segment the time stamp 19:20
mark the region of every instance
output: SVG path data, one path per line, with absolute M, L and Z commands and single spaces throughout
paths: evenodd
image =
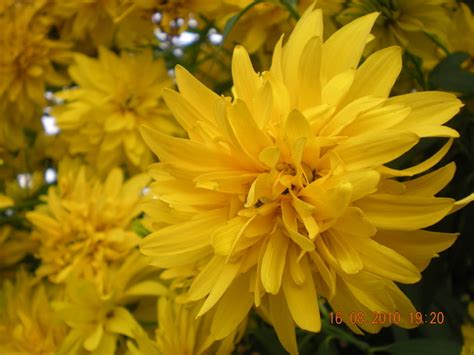
M 396 311 L 394 312 L 371 312 L 370 314 L 360 311 L 356 311 L 345 314 L 342 312 L 329 312 L 329 320 L 330 324 L 341 324 L 345 321 L 354 325 L 371 324 L 398 324 L 402 321 L 400 313 Z M 425 314 L 421 312 L 410 312 L 408 320 L 411 324 L 416 325 L 426 324 L 437 325 L 445 324 L 445 316 L 443 312 L 437 311 L 438 312 L 433 311 Z

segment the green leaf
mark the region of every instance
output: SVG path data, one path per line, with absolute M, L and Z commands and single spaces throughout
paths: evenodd
M 391 354 L 398 355 L 418 355 L 422 354 L 437 355 L 459 355 L 461 350 L 461 345 L 455 342 L 450 340 L 440 339 L 414 339 L 412 340 L 396 342 L 386 347 L 383 349 Z
M 474 93 L 474 74 L 462 68 L 463 63 L 470 58 L 469 54 L 464 52 L 456 52 L 448 56 L 437 65 L 430 74 L 429 79 L 430 85 L 435 88 L 467 94 L 471 94 Z
M 143 225 L 140 221 L 140 220 L 137 219 L 132 222 L 132 230 L 139 236 L 143 238 L 149 234 L 150 234 L 150 231 L 146 228 Z

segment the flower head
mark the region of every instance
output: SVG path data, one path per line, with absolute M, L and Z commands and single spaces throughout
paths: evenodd
M 2 297 L 0 304 L 0 352 L 7 354 L 33 354 L 44 355 L 54 353 L 55 354 L 66 335 L 66 327 L 55 314 L 50 304 L 49 293 L 45 285 L 36 280 L 25 272 L 21 270 L 17 273 L 15 283 L 8 280 L 3 284 Z
M 161 283 L 153 279 L 157 279 L 157 270 L 147 265 L 149 261 L 136 250 L 123 260 L 121 264 L 116 264 L 108 270 L 105 276 L 105 289 L 101 290 L 90 280 L 72 277 L 67 280 L 63 299 L 58 300 L 52 304 L 57 314 L 69 327 L 69 332 L 58 350 L 58 354 L 80 354 L 86 351 L 98 354 L 114 354 L 120 337 L 126 336 L 134 339 L 136 335 L 144 332 L 132 312 L 126 307 L 140 300 L 166 294 L 167 290 Z
M 361 17 L 339 30 L 323 43 L 322 11 L 310 8 L 299 21 L 284 47 L 279 42 L 275 48 L 271 70 L 255 74 L 246 50 L 240 46 L 235 49 L 232 64 L 234 98 L 219 97 L 201 84 L 180 66 L 176 69 L 179 92 L 168 90 L 163 94 L 168 105 L 191 139 L 174 138 L 145 127 L 142 132 L 144 139 L 161 160 L 149 170 L 156 181 L 150 188 L 156 196 L 145 209 L 152 216 L 167 216 L 168 226 L 162 227 L 145 238 L 141 244 L 142 252 L 153 257 L 153 265 L 165 268 L 193 267 L 199 270 L 188 291 L 189 302 L 204 299 L 199 316 L 215 308 L 211 332 L 217 340 L 231 333 L 253 305 L 266 311 L 287 351 L 297 353 L 293 324 L 316 333 L 321 327 L 317 296 L 324 296 L 336 311 L 399 311 L 402 316 L 401 327 L 411 327 L 407 314 L 415 309 L 394 282 L 413 283 L 420 279 L 420 272 L 438 252 L 451 246 L 456 235 L 421 230 L 437 222 L 472 196 L 461 202 L 434 196 L 451 180 L 455 166 L 450 164 L 424 176 L 405 182 L 399 182 L 393 177 L 418 175 L 438 163 L 458 133 L 443 125 L 459 110 L 461 103 L 454 95 L 438 92 L 422 92 L 387 98 L 401 68 L 401 51 L 399 47 L 390 47 L 377 52 L 358 65 L 378 14 Z M 411 168 L 397 170 L 384 165 L 410 150 L 423 137 L 451 137 L 448 143 L 434 156 Z M 388 325 L 352 324 L 344 319 L 355 332 L 375 332 Z
M 436 43 L 429 37 L 434 37 L 442 43 L 447 43 L 446 32 L 450 24 L 450 20 L 445 6 L 450 0 L 431 1 L 427 0 L 398 0 L 394 1 L 388 0 L 377 1 L 365 0 L 352 0 L 348 2 L 348 7 L 338 15 L 338 20 L 344 24 L 349 22 L 356 18 L 372 12 L 379 11 L 380 15 L 375 24 L 374 29 L 375 40 L 367 46 L 371 51 L 376 50 L 392 45 L 400 45 L 424 60 L 424 65 L 429 67 L 435 65 L 438 59 Z
M 129 343 L 128 345 L 132 355 L 153 355 L 194 354 L 198 355 L 207 354 L 214 354 L 223 355 L 232 353 L 236 344 L 240 341 L 245 330 L 246 323 L 246 319 L 231 333 L 224 338 L 218 341 L 214 340 L 210 334 L 210 330 L 212 322 L 212 313 L 196 319 L 196 315 L 199 309 L 199 303 L 189 304 L 184 303 L 172 291 L 167 294 L 158 298 L 157 311 L 157 315 L 158 327 L 155 331 L 155 340 L 150 339 L 143 331 L 136 336 L 137 344 Z
M 110 265 L 117 261 L 122 262 L 138 243 L 139 238 L 131 229 L 131 222 L 139 213 L 138 204 L 141 192 L 148 179 L 143 175 L 137 175 L 124 182 L 122 170 L 116 169 L 111 171 L 104 182 L 86 170 L 84 166 L 76 166 L 69 174 L 76 176 L 73 183 L 61 168 L 58 178 L 60 187 L 51 187 L 45 199 L 46 204 L 38 207 L 32 212 L 26 213 L 34 228 L 33 236 L 40 244 L 38 252 L 41 263 L 36 275 L 47 276 L 53 282 L 62 283 L 72 274 L 94 280 L 101 290 L 104 286 L 104 278 Z
M 66 100 L 65 105 L 55 107 L 52 112 L 55 117 L 64 137 L 70 144 L 70 151 L 74 154 L 84 154 L 87 160 L 101 171 L 105 172 L 115 165 L 125 163 L 136 169 L 144 167 L 151 162 L 151 154 L 139 135 L 138 127 L 144 123 L 169 134 L 179 134 L 180 130 L 162 103 L 161 92 L 163 88 L 171 86 L 172 82 L 167 74 L 165 65 L 161 60 L 153 60 L 151 52 L 116 55 L 104 48 L 100 48 L 98 60 L 79 54 L 75 56 L 75 64 L 70 67 L 70 75 L 79 87 L 63 91 L 58 95 Z
M 45 85 L 49 84 L 54 86 L 65 85 L 67 81 L 66 77 L 57 70 L 57 65 L 68 61 L 68 44 L 63 42 L 48 38 L 48 32 L 51 27 L 51 20 L 40 12 L 46 1 L 41 0 L 33 2 L 13 2 L 5 11 L 0 13 L 0 26 L 2 30 L 0 36 L 0 77 L 0 108 L 5 115 L 17 123 L 31 119 L 33 115 L 39 111 L 45 103 L 44 96 Z

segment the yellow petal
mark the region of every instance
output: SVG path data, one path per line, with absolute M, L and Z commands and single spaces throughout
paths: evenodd
M 390 176 L 411 176 L 419 174 L 431 168 L 439 162 L 446 155 L 453 143 L 453 139 L 450 139 L 439 151 L 429 158 L 418 164 L 412 167 L 406 169 L 400 170 L 393 169 L 383 166 L 378 168 L 379 171 L 384 174 Z
M 241 264 L 241 260 L 234 263 L 229 262 L 224 264 L 223 265 L 214 285 L 199 311 L 198 315 L 195 317 L 200 317 L 214 306 L 221 298 L 224 293 L 234 281 L 240 269 Z
M 338 154 L 345 164 L 346 169 L 350 171 L 366 168 L 375 167 L 386 163 L 400 156 L 409 150 L 418 142 L 418 138 L 415 134 L 404 131 L 387 130 L 378 132 L 373 134 L 367 134 L 354 137 L 348 139 L 336 147 L 333 151 Z
M 293 31 L 283 49 L 282 65 L 283 73 L 286 85 L 292 98 L 293 103 L 296 103 L 298 92 L 297 93 L 298 83 L 298 72 L 300 60 L 305 47 L 312 37 L 316 37 L 323 38 L 322 34 L 323 28 L 322 11 L 320 9 L 313 11 L 306 11 L 301 20 L 297 22 Z
M 322 51 L 322 38 L 318 37 L 312 37 L 305 46 L 301 55 L 298 74 L 299 80 L 299 88 L 298 107 L 301 111 L 319 105 L 321 101 L 321 94 L 320 71 Z
M 369 56 L 357 70 L 355 75 L 354 82 L 346 99 L 349 102 L 362 97 L 372 95 L 378 97 L 387 98 L 402 68 L 401 48 L 397 46 L 393 46 L 378 51 Z
M 283 289 L 277 295 L 269 296 L 270 314 L 271 319 L 279 340 L 285 349 L 292 355 L 298 354 L 298 350 L 295 331 L 294 322 L 288 308 L 286 300 L 283 294 Z
M 231 163 L 232 159 L 216 149 L 211 148 L 207 145 L 202 144 L 186 139 L 171 137 L 149 127 L 142 126 L 140 131 L 145 142 L 148 146 L 159 158 L 163 162 L 171 162 L 186 170 L 207 172 L 222 169 L 229 166 L 231 171 L 233 166 Z M 196 159 L 190 159 L 190 157 L 199 157 Z
M 141 252 L 146 255 L 154 256 L 153 264 L 165 268 L 187 265 L 191 264 L 209 255 L 212 251 L 210 244 L 210 232 L 226 220 L 226 213 L 218 212 L 197 219 L 174 225 L 169 226 L 152 233 L 143 239 L 140 245 Z
M 311 273 L 311 270 L 308 264 L 307 256 L 303 256 L 300 262 L 305 276 L 305 281 L 300 285 L 296 284 L 290 276 L 287 270 L 284 274 L 282 286 L 288 305 L 288 307 L 293 318 L 298 326 L 303 329 L 314 332 L 319 332 L 321 329 L 321 321 L 319 311 L 318 300 Z
M 456 166 L 454 162 L 448 164 L 443 167 L 423 176 L 419 177 L 419 178 L 404 182 L 405 188 L 405 194 L 410 195 L 433 196 L 443 189 L 451 180 L 453 178 L 456 168 Z
M 409 260 L 422 272 L 428 265 L 432 258 L 437 257 L 438 253 L 450 247 L 456 239 L 457 235 L 456 233 L 444 233 L 419 230 L 414 231 L 380 231 L 372 238 L 377 242 L 386 246 L 398 252 Z
M 411 113 L 401 122 L 395 127 L 399 129 L 407 129 L 416 132 L 424 127 L 435 126 L 440 126 L 452 118 L 459 110 L 462 105 L 461 101 L 457 99 L 455 95 L 443 92 L 433 92 L 425 91 L 396 96 L 387 100 L 387 104 L 400 104 L 411 107 Z
M 289 240 L 290 239 L 286 236 L 277 228 L 273 234 L 269 236 L 269 238 L 262 261 L 260 273 L 263 286 L 266 291 L 272 294 L 277 294 L 280 289 L 282 277 L 285 266 L 286 256 Z
M 184 68 L 178 64 L 175 69 L 177 85 L 184 98 L 200 113 L 202 117 L 210 123 L 215 125 L 215 121 L 213 120 L 214 114 L 214 103 L 220 97 L 210 90 L 201 83 Z
M 334 107 L 338 106 L 340 102 L 344 99 L 348 92 L 352 84 L 354 79 L 355 71 L 351 69 L 344 72 L 338 74 L 333 77 L 323 86 L 322 90 L 321 99 L 323 104 L 327 104 Z
M 418 270 L 411 262 L 401 255 L 393 250 L 378 243 L 370 238 L 357 238 L 355 244 L 361 256 L 364 267 L 364 270 L 384 278 L 404 283 L 414 283 L 420 280 L 421 276 Z
M 103 325 L 104 324 L 98 323 L 92 333 L 88 334 L 88 337 L 85 339 L 84 344 L 84 348 L 89 351 L 91 351 L 95 350 L 98 346 L 102 338 L 104 332 Z
M 414 230 L 424 228 L 432 225 L 436 223 L 448 214 L 454 204 L 454 200 L 447 198 L 438 198 L 419 196 L 406 196 L 383 194 L 374 194 L 356 202 L 355 205 L 363 210 L 365 217 L 378 228 L 384 229 L 403 230 Z
M 357 250 L 353 245 L 354 241 L 350 237 L 345 235 L 344 233 L 340 233 L 335 230 L 328 230 L 325 235 L 325 240 L 328 247 L 336 259 L 339 263 L 343 271 L 349 274 L 354 274 L 359 272 L 363 268 L 363 264 L 361 259 Z
M 372 27 L 378 15 L 377 13 L 373 13 L 359 18 L 353 21 L 349 24 L 343 27 L 331 36 L 323 45 L 322 72 L 324 83 L 330 80 L 335 76 L 350 69 L 356 69 L 361 57 Z
M 211 328 L 211 333 L 214 339 L 222 339 L 232 333 L 244 319 L 247 315 L 253 303 L 253 297 L 249 290 L 249 281 L 250 283 L 249 273 L 248 273 L 237 278 L 227 290 L 222 297 L 216 309 L 216 311 L 213 317 Z M 233 310 L 230 313 L 229 310 Z
M 134 337 L 134 333 L 133 328 L 139 326 L 135 319 L 129 312 L 129 311 L 122 307 L 114 308 L 112 317 L 108 318 L 105 324 L 105 329 L 109 332 L 113 333 L 122 334 L 132 338 Z
M 254 70 L 247 51 L 244 47 L 237 45 L 234 49 L 232 59 L 232 75 L 236 97 L 248 103 L 251 103 L 255 97 L 259 84 L 258 74 Z

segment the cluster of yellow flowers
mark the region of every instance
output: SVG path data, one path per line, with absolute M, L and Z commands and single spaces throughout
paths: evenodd
M 460 134 L 445 124 L 459 112 L 464 103 L 454 93 L 424 90 L 427 73 L 452 52 L 463 51 L 474 57 L 474 17 L 467 5 L 448 0 L 328 0 L 312 1 L 188 0 L 0 0 L 0 354 L 231 354 L 244 336 L 253 311 L 274 329 L 283 347 L 291 354 L 299 354 L 295 326 L 310 332 L 320 332 L 329 306 L 355 334 L 374 333 L 395 323 L 391 318 L 377 324 L 351 321 L 351 312 L 400 314 L 399 327 L 414 328 L 409 316 L 417 310 L 397 285 L 416 283 L 433 258 L 456 242 L 457 234 L 425 230 L 474 200 L 474 193 L 459 200 L 435 196 L 451 181 L 457 168 L 454 163 L 438 166 Z M 446 141 L 427 159 L 425 154 L 409 167 L 389 165 L 429 137 Z M 403 69 L 402 55 L 413 62 L 417 76 Z M 467 324 L 463 329 L 468 354 L 473 330 Z M 206 38 L 213 34 L 221 37 L 217 45 Z M 187 35 L 198 43 L 180 44 Z M 472 72 L 472 59 L 462 65 Z

